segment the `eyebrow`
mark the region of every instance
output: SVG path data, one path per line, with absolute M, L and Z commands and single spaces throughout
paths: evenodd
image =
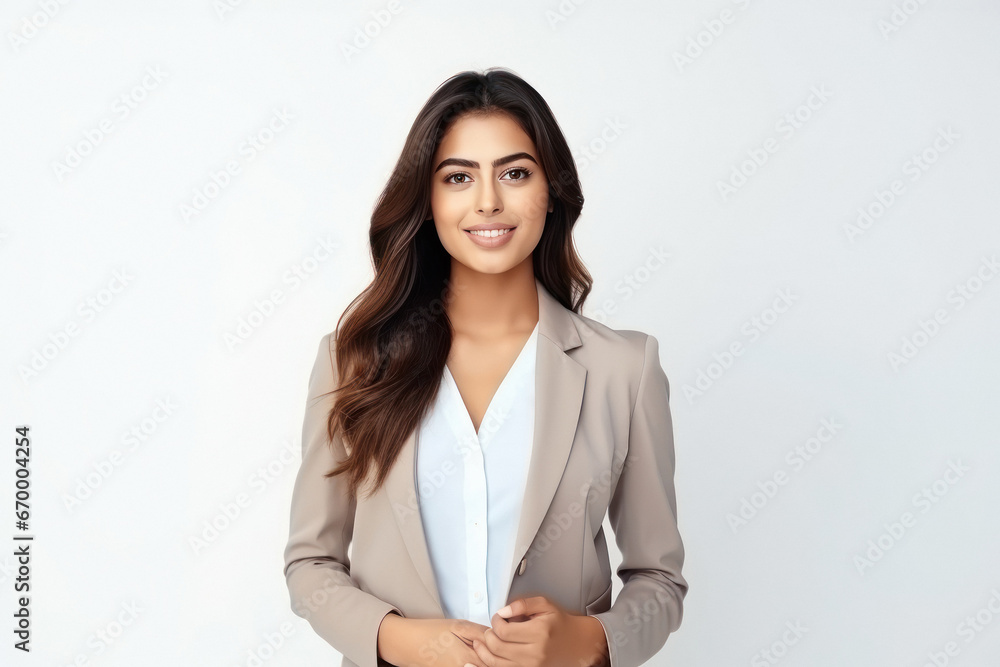
M 435 168 L 434 173 L 441 170 L 445 166 L 452 165 L 464 167 L 472 169 L 480 169 L 479 163 L 475 161 L 459 158 L 446 158 Z M 538 163 L 531 155 L 525 152 L 518 152 L 495 160 L 490 164 L 494 168 L 519 159 L 526 159 L 536 164 Z

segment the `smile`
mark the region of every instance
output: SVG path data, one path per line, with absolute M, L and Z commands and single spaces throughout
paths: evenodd
M 470 240 L 478 246 L 484 248 L 498 248 L 508 244 L 511 240 L 517 227 L 511 228 L 487 230 L 464 230 Z

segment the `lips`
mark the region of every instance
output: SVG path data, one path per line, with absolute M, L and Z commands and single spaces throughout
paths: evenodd
M 492 224 L 478 225 L 469 229 L 463 230 L 471 241 L 482 248 L 498 248 L 504 246 L 509 243 L 516 230 L 516 226 L 493 223 Z
M 508 229 L 512 229 L 516 227 L 510 224 L 493 222 L 495 223 L 484 223 L 475 225 L 465 229 L 462 231 L 486 231 Z

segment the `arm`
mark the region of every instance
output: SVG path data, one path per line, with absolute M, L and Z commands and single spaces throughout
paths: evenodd
M 360 589 L 350 576 L 350 563 L 347 552 L 353 533 L 356 503 L 348 492 L 346 480 L 343 476 L 324 478 L 324 474 L 347 455 L 340 435 L 334 441 L 335 459 L 326 430 L 327 419 L 334 395 L 323 395 L 337 387 L 337 374 L 334 360 L 332 334 L 327 334 L 321 340 L 310 378 L 302 437 L 302 462 L 296 478 L 292 495 L 289 538 L 284 553 L 284 571 L 294 613 L 309 621 L 315 632 L 343 655 L 362 667 L 375 667 L 386 664 L 378 655 L 378 638 L 380 625 L 387 614 L 394 611 L 402 617 L 398 608 Z
M 594 615 L 603 625 L 608 643 L 611 667 L 636 667 L 655 655 L 665 643 L 669 634 L 680 626 L 688 584 L 681 574 L 685 551 L 678 530 L 673 476 L 675 463 L 672 420 L 669 407 L 669 382 L 659 363 L 657 339 L 650 335 L 645 340 L 645 356 L 630 424 L 627 455 L 609 507 L 609 517 L 623 560 L 617 571 L 624 585 L 610 610 Z

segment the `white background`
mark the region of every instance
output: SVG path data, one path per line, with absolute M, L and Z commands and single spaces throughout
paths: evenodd
M 791 2 L 407 2 L 326 3 L 245 1 L 228 10 L 210 0 L 161 3 L 12 1 L 0 12 L 0 275 L 3 361 L 2 566 L 3 665 L 247 665 L 256 652 L 266 665 L 339 665 L 339 655 L 290 610 L 281 564 L 308 377 L 319 340 L 371 277 L 367 240 L 369 216 L 417 112 L 437 85 L 459 71 L 499 65 L 513 69 L 545 96 L 577 158 L 586 201 L 574 238 L 596 284 L 583 312 L 616 328 L 653 333 L 672 388 L 679 516 L 690 586 L 682 626 L 648 665 L 763 665 L 770 649 L 787 665 L 920 665 L 955 642 L 949 665 L 990 666 L 1000 659 L 1000 536 L 996 515 L 1000 299 L 997 176 L 1000 6 L 991 0 Z M 12 646 L 14 427 L 25 423 L 32 433 L 32 653 L 24 656 Z M 187 221 L 181 212 L 231 159 L 242 169 Z M 196 550 L 190 541 L 243 493 L 250 501 L 228 527 Z M 292 117 L 251 160 L 240 150 L 267 126 L 276 109 Z M 283 300 L 236 346 L 228 341 L 274 289 Z M 838 429 L 802 466 L 786 456 L 818 433 L 825 419 Z M 120 617 L 130 623 L 108 646 L 95 639 Z M 733 193 L 719 191 L 736 170 L 750 174 Z M 652 248 L 670 254 L 666 264 L 647 272 Z M 335 244 L 335 253 L 313 262 L 319 243 Z M 794 133 L 779 129 L 785 115 L 798 113 Z M 307 268 L 305 282 L 285 282 L 294 267 Z M 74 168 L 59 170 L 71 152 L 84 153 Z M 771 310 L 780 293 L 791 294 L 791 306 Z M 858 226 L 859 207 L 881 214 Z M 266 642 L 291 627 L 276 652 Z M 131 450 L 126 433 L 146 429 Z M 906 511 L 912 524 L 890 533 Z M 807 629 L 795 640 L 786 623 Z M 914 502 L 926 488 L 935 502 Z

